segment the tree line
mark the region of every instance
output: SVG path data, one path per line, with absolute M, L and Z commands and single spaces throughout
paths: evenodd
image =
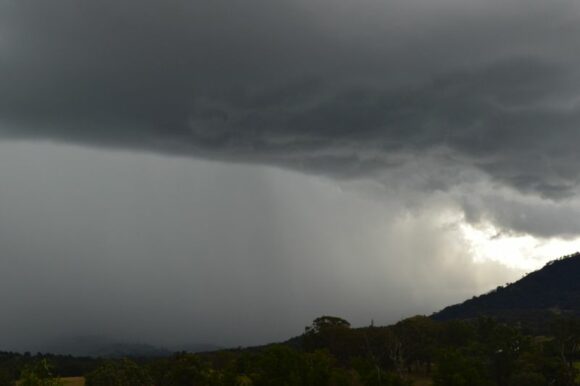
M 323 315 L 307 327 L 302 335 L 282 344 L 245 349 L 224 350 L 205 354 L 178 353 L 168 358 L 135 360 L 125 359 L 111 360 L 79 359 L 57 356 L 44 356 L 0 355 L 0 386 L 12 386 L 18 378 L 23 386 L 58 386 L 57 376 L 69 375 L 81 375 L 86 377 L 86 386 L 411 386 L 416 378 L 431 379 L 434 386 L 569 386 L 580 385 L 578 366 L 580 362 L 580 320 L 576 318 L 561 318 L 554 321 L 550 333 L 543 335 L 526 334 L 520 327 L 499 322 L 490 318 L 467 320 L 438 321 L 422 316 L 406 319 L 392 326 L 378 327 L 352 328 L 345 319 Z M 79 372 L 70 374 L 74 364 Z

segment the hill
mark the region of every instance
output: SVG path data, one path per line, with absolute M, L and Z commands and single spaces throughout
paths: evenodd
M 95 335 L 89 335 L 85 336 L 77 336 L 61 338 L 51 342 L 40 349 L 41 352 L 65 355 L 71 355 L 84 357 L 105 358 L 121 358 L 125 357 L 138 358 L 158 358 L 171 356 L 176 352 L 187 352 L 194 353 L 214 351 L 221 349 L 222 347 L 216 345 L 208 344 L 195 343 L 176 345 L 168 347 L 161 347 L 149 344 L 135 342 L 119 341 L 105 336 Z
M 518 281 L 498 288 L 486 294 L 475 297 L 460 304 L 450 306 L 431 316 L 436 320 L 467 319 L 476 318 L 480 316 L 490 316 L 507 322 L 518 322 L 535 329 L 542 329 L 553 316 L 560 315 L 580 316 L 580 252 L 550 262 L 541 269 L 527 275 Z

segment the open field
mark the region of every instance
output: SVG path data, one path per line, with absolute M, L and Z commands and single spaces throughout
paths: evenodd
M 432 379 L 426 376 L 420 375 L 415 375 L 411 374 L 406 376 L 409 379 L 413 381 L 413 386 L 431 386 L 434 384 L 433 383 Z
M 68 377 L 66 378 L 60 378 L 64 381 L 64 385 L 67 386 L 84 386 L 85 384 L 85 379 L 82 377 Z

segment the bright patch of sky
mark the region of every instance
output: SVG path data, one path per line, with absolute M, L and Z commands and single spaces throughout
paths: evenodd
M 489 222 L 482 225 L 473 225 L 465 222 L 460 225 L 461 231 L 470 248 L 470 253 L 475 261 L 495 261 L 510 267 L 530 271 L 541 268 L 547 262 L 555 258 L 576 252 L 580 243 L 580 238 L 567 239 L 557 238 L 538 238 L 528 234 L 522 234 L 502 232 Z

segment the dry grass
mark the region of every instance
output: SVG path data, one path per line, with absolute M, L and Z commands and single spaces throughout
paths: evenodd
M 410 374 L 406 376 L 407 378 L 413 381 L 413 386 L 432 386 L 433 382 L 431 378 L 426 376 L 413 374 Z
M 62 378 L 60 379 L 64 381 L 64 385 L 67 386 L 84 386 L 85 384 L 85 379 L 82 377 L 68 377 L 66 378 Z

